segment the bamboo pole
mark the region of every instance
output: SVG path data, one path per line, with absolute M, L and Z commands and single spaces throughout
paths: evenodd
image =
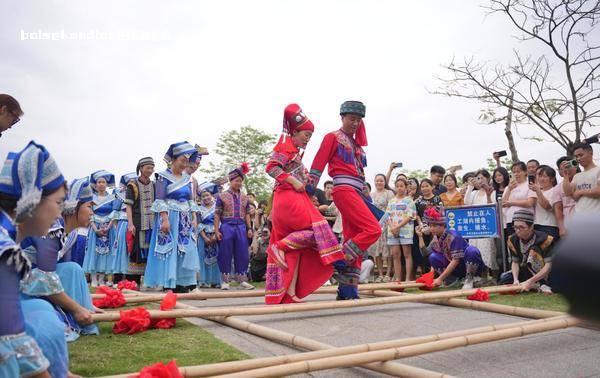
M 244 307 L 223 307 L 207 308 L 191 310 L 186 309 L 182 310 L 159 311 L 153 310 L 149 311 L 153 319 L 195 317 L 234 316 L 245 316 L 288 313 L 333 309 L 360 307 L 410 302 L 417 302 L 432 299 L 443 299 L 471 295 L 475 293 L 476 289 L 469 290 L 460 290 L 388 297 L 383 297 L 364 299 L 341 301 L 328 301 L 294 304 L 264 306 Z M 115 311 L 98 314 L 92 314 L 93 322 L 106 321 L 115 321 L 120 319 L 120 313 Z M 487 287 L 486 292 L 494 293 L 514 291 L 518 286 L 507 286 Z
M 305 349 L 314 351 L 291 355 L 271 357 L 242 361 L 230 362 L 198 366 L 195 370 L 195 376 L 210 376 L 218 374 L 225 374 L 238 372 L 246 370 L 289 363 L 348 354 L 361 353 L 395 347 L 400 347 L 420 344 L 459 336 L 463 336 L 492 331 L 530 324 L 534 322 L 548 322 L 546 319 L 508 324 L 487 326 L 432 335 L 415 337 L 330 349 L 317 350 L 310 344 L 304 342 L 304 337 L 288 334 L 284 337 L 280 337 L 280 330 L 272 333 L 273 329 L 251 323 L 237 318 L 232 317 L 226 318 L 210 319 L 234 328 L 274 341 L 281 342 Z
M 252 323 L 242 319 L 231 317 L 214 317 L 209 319 L 236 329 L 273 341 L 299 348 L 313 351 L 304 353 L 246 360 L 184 367 L 180 367 L 180 371 L 184 377 L 203 377 L 221 374 L 241 372 L 248 370 L 317 358 L 324 353 L 328 356 L 337 349 L 331 345 L 304 337 Z M 393 376 L 429 377 L 451 377 L 444 374 L 394 362 L 373 362 L 360 367 Z M 104 378 L 130 378 L 137 377 L 136 373 L 110 376 Z M 189 308 L 194 307 L 186 304 L 176 304 L 181 308 Z M 351 350 L 363 350 L 359 347 L 347 347 Z
M 339 368 L 348 368 L 378 361 L 386 361 L 404 358 L 483 343 L 502 340 L 574 326 L 580 324 L 577 319 L 570 317 L 560 317 L 540 322 L 534 321 L 529 324 L 470 335 L 451 337 L 446 339 L 408 346 L 382 349 L 380 350 L 342 355 L 289 363 L 282 365 L 273 366 L 218 376 L 222 378 L 229 377 L 275 377 L 314 372 L 316 371 Z
M 429 299 L 422 302 L 426 303 L 444 305 L 455 307 L 498 313 L 515 316 L 529 318 L 540 319 L 565 315 L 567 314 L 563 312 L 520 307 L 514 306 L 491 303 L 452 298 L 448 298 L 446 299 Z M 414 294 L 405 294 L 396 292 L 376 290 L 372 294 L 379 297 L 385 297 L 408 296 Z
M 196 293 L 176 293 L 178 300 L 196 300 L 211 299 L 234 298 L 240 298 L 263 297 L 265 294 L 264 290 L 253 290 L 249 291 L 204 291 Z M 374 290 L 396 289 L 421 288 L 423 284 L 412 281 L 399 283 L 395 282 L 387 283 L 363 284 L 358 286 L 359 291 Z M 136 303 L 162 301 L 166 294 L 145 294 L 129 290 L 123 291 L 127 303 Z M 313 294 L 333 294 L 337 293 L 337 286 L 323 287 L 316 290 Z M 102 299 L 107 295 L 103 294 L 91 294 L 92 299 Z

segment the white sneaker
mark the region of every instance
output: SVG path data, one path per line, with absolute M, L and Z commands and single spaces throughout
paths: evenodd
M 255 287 L 247 282 L 243 281 L 244 282 L 241 282 L 239 286 L 242 288 L 246 290 L 251 290 L 255 289 Z
M 330 286 L 332 285 L 330 281 L 331 280 L 327 280 L 322 286 Z
M 466 279 L 462 287 L 462 290 L 468 290 L 473 289 L 474 284 L 473 279 Z
M 193 293 L 202 293 L 203 291 L 201 290 L 197 287 L 195 288 L 190 292 Z
M 221 290 L 229 290 L 230 288 L 229 283 L 225 282 L 224 282 L 222 283 L 221 284 Z
M 551 287 L 547 285 L 543 284 L 542 284 L 539 289 L 543 294 L 553 294 Z

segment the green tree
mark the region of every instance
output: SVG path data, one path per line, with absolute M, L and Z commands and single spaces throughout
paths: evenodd
M 487 168 L 490 173 L 491 174 L 497 167 L 496 161 L 488 157 L 487 162 Z M 510 171 L 510 168 L 513 162 L 510 158 L 505 158 L 500 160 L 500 165 Z
M 419 181 L 425 178 L 429 178 L 430 176 L 429 171 L 427 170 L 422 169 L 418 169 L 416 170 L 401 170 L 400 173 L 404 174 L 409 178 L 417 178 Z
M 243 162 L 248 162 L 251 170 L 247 176 L 244 184 L 248 192 L 256 193 L 257 198 L 262 199 L 268 198 L 272 185 L 268 176 L 265 172 L 265 165 L 269 158 L 272 147 L 276 139 L 274 135 L 266 133 L 251 126 L 245 126 L 238 129 L 225 132 L 221 135 L 214 151 L 214 155 L 218 156 L 221 160 L 218 163 L 210 162 L 207 167 L 201 169 L 200 171 L 206 174 L 212 179 L 224 176 L 232 169 L 238 166 Z

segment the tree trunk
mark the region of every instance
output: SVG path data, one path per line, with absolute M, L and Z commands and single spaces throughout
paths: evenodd
M 511 154 L 512 163 L 520 161 L 518 155 L 516 147 L 511 129 L 512 119 L 513 94 L 511 91 L 510 95 L 510 100 L 509 105 L 507 119 L 506 119 L 505 134 L 507 138 L 509 147 Z

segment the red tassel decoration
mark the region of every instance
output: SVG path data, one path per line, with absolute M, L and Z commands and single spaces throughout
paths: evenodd
M 243 162 L 240 167 L 241 167 L 241 170 L 244 175 L 248 174 L 250 172 L 250 168 L 249 163 L 245 162 Z
M 113 327 L 113 333 L 118 334 L 124 333 L 130 335 L 148 330 L 150 328 L 152 321 L 149 313 L 144 307 L 139 307 L 134 309 L 125 311 L 120 311 L 120 320 L 115 323 Z
M 133 290 L 137 291 L 138 290 L 138 286 L 136 282 L 135 281 L 123 280 L 124 281 L 120 281 L 117 285 L 117 289 L 120 290 L 126 289 L 129 290 Z
M 139 374 L 139 378 L 183 378 L 178 368 L 175 360 L 171 360 L 167 365 L 161 362 L 142 368 Z
M 431 269 L 430 272 L 424 274 L 420 277 L 416 279 L 416 283 L 422 283 L 425 285 L 424 286 L 418 288 L 421 290 L 425 290 L 429 291 L 433 289 L 434 288 L 433 284 L 434 278 L 435 273 L 433 269 Z
M 489 293 L 486 291 L 479 288 L 478 288 L 475 293 L 475 294 L 468 296 L 467 299 L 475 301 L 480 301 L 485 302 L 489 301 Z
M 120 290 L 111 289 L 106 286 L 99 286 L 94 294 L 105 294 L 105 297 L 101 299 L 93 299 L 93 305 L 99 308 L 116 308 L 124 306 L 126 302 L 124 297 Z
M 133 251 L 135 236 L 128 230 L 126 234 L 126 238 L 127 250 L 128 255 L 132 255 L 131 254 Z

